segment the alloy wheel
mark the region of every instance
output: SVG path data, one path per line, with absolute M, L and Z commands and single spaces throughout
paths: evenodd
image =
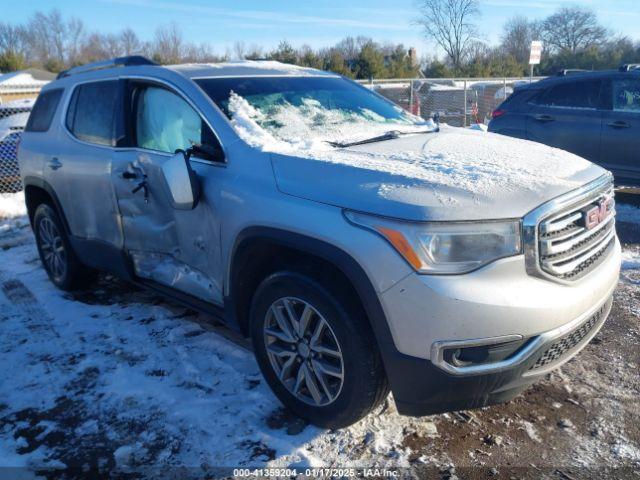
M 293 297 L 284 297 L 275 301 L 267 311 L 263 331 L 266 349 L 271 365 L 280 381 L 297 399 L 313 406 L 325 406 L 334 402 L 340 393 L 344 382 L 344 366 L 342 352 L 336 336 L 325 318 L 309 302 Z
M 65 276 L 67 268 L 67 258 L 63 240 L 58 228 L 52 220 L 45 217 L 39 222 L 39 233 L 40 247 L 42 252 L 43 260 L 47 269 L 56 280 L 61 280 Z

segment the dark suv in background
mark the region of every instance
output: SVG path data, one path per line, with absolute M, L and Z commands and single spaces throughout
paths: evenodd
M 640 65 L 625 65 L 617 71 L 586 72 L 578 71 L 563 71 L 558 76 L 520 87 L 494 111 L 489 126 L 489 131 L 520 138 L 528 139 L 563 149 L 581 156 L 612 171 L 617 186 L 640 187 L 640 165 L 638 161 L 640 146 Z

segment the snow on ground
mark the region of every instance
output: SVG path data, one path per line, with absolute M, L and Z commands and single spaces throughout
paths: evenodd
M 0 193 L 0 220 L 5 219 L 14 218 L 26 215 L 26 209 L 24 195 L 23 191 L 16 193 Z
M 475 130 L 485 132 L 487 132 L 488 128 L 487 125 L 478 123 L 475 123 L 468 127 L 470 130 Z
M 474 467 L 507 471 L 511 468 L 561 469 L 571 478 L 579 478 L 572 470 L 583 466 L 640 467 L 640 433 L 637 428 L 638 406 L 637 359 L 640 269 L 629 267 L 618 292 L 612 316 L 596 339 L 581 355 L 510 403 L 472 412 L 460 412 L 416 419 L 397 416 L 392 401 L 352 427 L 333 432 L 309 426 L 286 412 L 265 384 L 251 353 L 228 331 L 202 316 L 110 277 L 103 277 L 87 290 L 71 294 L 54 289 L 41 267 L 26 218 L 0 221 L 0 466 L 24 466 L 32 470 L 74 468 L 83 471 L 121 473 L 142 471 L 149 466 L 166 473 L 185 466 L 179 477 L 218 475 L 221 467 L 373 466 L 431 468 L 431 473 Z M 16 213 L 13 197 L 2 197 L 0 209 Z M 632 255 L 640 239 L 634 239 L 635 245 L 625 245 L 625 255 Z

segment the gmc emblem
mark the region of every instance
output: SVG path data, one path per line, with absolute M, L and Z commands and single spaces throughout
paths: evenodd
M 583 217 L 584 226 L 587 230 L 591 230 L 608 218 L 613 211 L 614 201 L 613 197 L 609 197 L 599 201 L 596 206 L 588 207 L 583 211 Z

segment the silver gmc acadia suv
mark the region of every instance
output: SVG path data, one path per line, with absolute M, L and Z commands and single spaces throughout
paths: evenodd
M 134 56 L 73 68 L 42 89 L 19 146 L 19 161 L 29 215 L 41 259 L 52 282 L 61 289 L 86 288 L 95 271 L 107 271 L 221 319 L 250 339 L 265 379 L 279 399 L 296 414 L 322 427 L 339 428 L 359 420 L 383 401 L 391 389 L 400 414 L 417 415 L 480 407 L 511 399 L 538 378 L 572 358 L 595 336 L 608 316 L 622 258 L 615 231 L 612 177 L 607 171 L 567 152 L 522 140 L 443 125 L 411 115 L 365 87 L 331 73 L 265 61 L 161 67 L 144 58 Z

